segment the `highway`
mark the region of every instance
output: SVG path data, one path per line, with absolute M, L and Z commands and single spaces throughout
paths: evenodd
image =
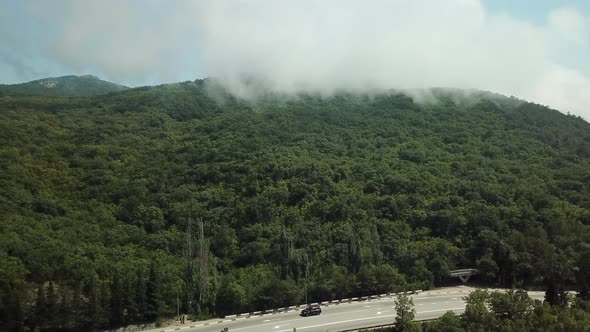
M 297 331 L 314 332 L 336 331 L 390 323 L 394 321 L 395 315 L 395 305 L 393 297 L 385 297 L 368 301 L 345 303 L 335 305 L 323 306 L 321 316 L 299 317 L 299 311 L 293 311 L 275 314 L 267 314 L 263 316 L 253 316 L 249 318 L 225 319 L 212 320 L 203 322 L 185 322 L 187 324 L 164 327 L 151 331 L 173 331 L 218 332 L 227 327 L 230 332 L 236 331 L 243 332 L 291 332 L 295 327 Z M 412 296 L 416 311 L 416 320 L 430 319 L 438 317 L 450 310 L 456 313 L 463 313 L 465 306 L 463 298 L 476 289 L 465 286 L 459 286 L 422 292 Z M 545 292 L 528 292 L 532 298 L 542 300 Z

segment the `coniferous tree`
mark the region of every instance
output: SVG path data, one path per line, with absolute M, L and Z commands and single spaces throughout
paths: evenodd
M 144 276 L 144 273 L 140 270 L 137 278 L 135 290 L 135 301 L 137 309 L 137 322 L 145 322 L 149 320 L 146 316 L 147 312 L 148 312 L 147 303 L 148 294 L 147 289 L 147 283 Z
M 204 225 L 203 221 L 199 217 L 198 226 L 197 241 L 197 245 L 198 281 L 197 279 L 198 285 L 198 303 L 199 307 L 198 309 L 200 314 L 203 308 L 206 299 L 208 295 L 209 287 L 209 251 L 210 246 L 209 241 L 205 236 L 204 231 Z
M 47 302 L 47 325 L 51 327 L 55 328 L 60 326 L 60 320 L 58 316 L 59 307 L 57 294 L 55 290 L 53 281 L 50 281 L 47 290 L 46 298 Z
M 110 286 L 110 295 L 111 293 L 110 302 L 110 326 L 112 328 L 121 326 L 123 323 L 123 315 L 124 305 L 122 297 L 123 291 L 120 277 L 119 273 L 115 272 L 112 280 Z
M 111 310 L 110 309 L 111 298 L 110 287 L 109 283 L 104 281 L 100 281 L 99 296 L 100 309 L 99 322 L 100 328 L 105 328 L 109 327 L 110 321 Z
M 9 285 L 0 285 L 0 327 L 4 326 L 6 329 L 14 331 L 24 331 L 24 312 L 21 301 L 21 294 Z
M 32 326 L 34 327 L 43 328 L 47 321 L 47 302 L 45 290 L 43 285 L 39 285 L 37 291 L 36 301 L 35 302 L 33 311 Z
M 86 287 L 85 295 L 87 299 L 85 306 L 84 315 L 84 326 L 89 329 L 93 329 L 100 328 L 101 323 L 101 319 L 100 296 L 98 287 L 97 282 L 93 277 L 88 283 Z
M 158 277 L 155 264 L 152 264 L 150 267 L 149 277 L 148 278 L 146 287 L 147 303 L 146 314 L 145 316 L 148 321 L 153 321 L 157 318 L 161 311 L 161 302 L 160 295 L 158 287 Z
M 123 325 L 127 325 L 132 324 L 137 322 L 137 317 L 138 313 L 137 306 L 135 300 L 135 282 L 133 277 L 131 273 L 127 273 L 124 277 L 123 282 L 124 287 L 123 287 L 121 295 L 123 302 L 123 310 L 124 314 Z
M 74 328 L 72 310 L 73 312 L 72 301 L 72 296 L 68 296 L 68 292 L 66 288 L 62 286 L 59 291 L 60 297 L 58 308 L 58 315 L 60 322 L 60 326 L 64 328 Z
M 75 284 L 73 287 L 72 297 L 71 304 L 72 326 L 75 328 L 81 328 L 84 324 L 84 302 L 82 299 L 82 290 L 80 284 Z

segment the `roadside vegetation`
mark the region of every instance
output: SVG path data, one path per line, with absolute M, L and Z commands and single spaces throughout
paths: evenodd
M 506 331 L 538 331 L 542 332 L 569 331 L 590 331 L 590 302 L 568 295 L 564 303 L 554 305 L 530 298 L 525 291 L 519 290 L 504 293 L 479 290 L 470 294 L 466 299 L 467 304 L 465 313 L 459 316 L 449 312 L 437 320 L 422 325 L 422 331 L 431 332 Z

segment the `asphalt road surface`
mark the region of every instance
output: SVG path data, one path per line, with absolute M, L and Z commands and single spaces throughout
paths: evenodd
M 369 301 L 346 303 L 336 305 L 322 306 L 322 315 L 306 317 L 300 317 L 298 311 L 241 318 L 231 321 L 224 320 L 220 323 L 221 319 L 202 322 L 187 322 L 183 325 L 170 326 L 153 330 L 151 331 L 171 331 L 218 332 L 227 327 L 230 332 L 291 332 L 295 327 L 297 331 L 314 332 L 336 331 L 392 323 L 395 317 L 395 305 L 393 297 L 386 297 Z M 459 314 L 464 311 L 465 303 L 462 299 L 475 289 L 470 287 L 460 286 L 422 292 L 412 296 L 416 311 L 416 320 L 430 319 L 440 317 L 449 310 Z M 542 300 L 545 292 L 528 292 L 532 298 Z

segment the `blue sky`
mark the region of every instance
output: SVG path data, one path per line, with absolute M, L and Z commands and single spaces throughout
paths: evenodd
M 360 83 L 378 87 L 407 87 L 448 86 L 480 88 L 513 95 L 590 116 L 590 97 L 583 96 L 590 83 L 590 0 L 418 0 L 410 2 L 399 0 L 371 0 L 364 2 L 345 0 L 278 2 L 270 0 L 204 0 L 200 1 L 128 0 L 85 1 L 81 0 L 22 1 L 0 0 L 0 83 L 8 84 L 68 74 L 91 74 L 119 83 L 134 86 L 189 80 L 208 76 L 225 77 L 230 85 L 240 73 L 249 72 L 267 77 L 281 89 L 317 88 L 358 87 Z
M 573 7 L 588 15 L 590 14 L 590 1 L 586 0 L 515 0 L 485 0 L 484 2 L 485 6 L 493 12 L 506 12 L 516 17 L 538 23 L 545 21 L 549 12 L 557 8 L 564 7 Z

